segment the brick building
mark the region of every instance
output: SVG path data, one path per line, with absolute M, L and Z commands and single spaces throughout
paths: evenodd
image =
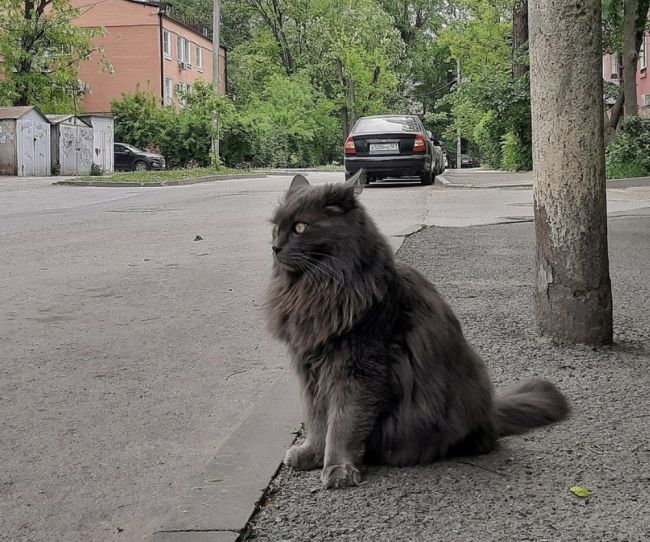
M 650 33 L 646 33 L 639 53 L 636 76 L 637 98 L 639 115 L 650 116 L 650 77 L 648 73 L 649 68 L 650 50 Z M 603 56 L 603 75 L 605 80 L 619 85 L 622 72 L 621 60 L 619 54 L 607 54 Z
M 72 5 L 82 11 L 75 23 L 85 27 L 105 27 L 106 35 L 96 39 L 97 46 L 102 49 L 80 64 L 80 79 L 90 87 L 82 98 L 83 108 L 89 112 L 109 112 L 113 99 L 119 99 L 123 93 L 147 90 L 160 97 L 165 105 L 179 104 L 178 90 L 191 89 L 197 80 L 212 81 L 212 42 L 206 29 L 190 26 L 172 17 L 168 5 L 162 2 L 131 0 L 106 0 L 90 3 L 86 0 L 72 0 Z M 226 60 L 225 49 L 220 50 L 221 92 L 226 93 Z M 107 69 L 103 64 L 110 64 L 111 70 Z

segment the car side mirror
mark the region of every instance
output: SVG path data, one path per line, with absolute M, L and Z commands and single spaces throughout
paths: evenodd
M 441 146 L 441 144 L 440 140 L 433 138 L 432 139 L 433 145 L 436 146 Z

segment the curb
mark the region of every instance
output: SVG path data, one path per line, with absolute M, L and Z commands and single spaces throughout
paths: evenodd
M 152 542 L 237 542 L 266 499 L 269 488 L 280 470 L 285 452 L 295 440 L 295 431 L 300 427 L 302 416 L 302 407 L 293 375 L 286 371 L 255 406 L 240 427 L 236 429 L 201 473 L 191 479 L 190 488 L 179 501 L 177 507 L 169 512 L 158 529 L 153 534 Z M 395 254 L 400 249 L 406 238 L 423 229 L 425 224 L 416 224 L 387 237 Z
M 295 432 L 299 426 L 302 412 L 296 383 L 288 371 L 283 374 L 257 403 L 239 428 L 235 430 L 201 472 L 190 480 L 189 488 L 174 509 L 170 510 L 160 526 L 153 534 L 153 542 L 237 542 L 241 533 L 266 497 L 270 481 L 274 479 L 281 465 L 284 454 L 295 439 Z
M 254 179 L 265 178 L 270 174 L 266 173 L 260 174 L 240 174 L 216 175 L 177 180 L 150 182 L 128 182 L 92 181 L 71 180 L 57 181 L 52 183 L 53 185 L 64 186 L 83 186 L 106 187 L 148 187 L 152 186 L 156 187 L 165 186 L 180 186 L 203 183 L 228 180 L 243 179 Z

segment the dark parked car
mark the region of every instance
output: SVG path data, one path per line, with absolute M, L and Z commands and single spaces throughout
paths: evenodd
M 461 168 L 468 168 L 477 167 L 478 163 L 471 156 L 467 154 L 461 154 Z M 456 162 L 457 157 L 455 153 L 450 154 L 452 155 L 448 155 L 449 163 L 448 167 L 452 168 L 456 168 Z
M 165 159 L 161 155 L 141 150 L 131 145 L 123 143 L 114 143 L 114 168 L 117 170 L 140 171 L 144 171 L 152 169 L 156 170 L 165 169 Z
M 442 171 L 441 155 L 434 147 L 431 134 L 427 132 L 419 118 L 414 115 L 379 115 L 360 118 L 353 127 L 344 145 L 344 162 L 347 178 L 362 168 L 366 171 L 366 181 L 370 182 L 387 177 L 399 177 L 418 176 L 423 184 L 428 185 L 433 183 L 436 174 Z

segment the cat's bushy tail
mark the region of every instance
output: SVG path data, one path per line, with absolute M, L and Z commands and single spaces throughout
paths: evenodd
M 497 395 L 495 400 L 496 412 L 496 422 L 498 434 L 502 436 L 523 433 L 529 430 L 561 421 L 569 415 L 570 409 L 568 401 L 555 385 L 545 380 L 539 379 L 531 379 L 506 389 Z

